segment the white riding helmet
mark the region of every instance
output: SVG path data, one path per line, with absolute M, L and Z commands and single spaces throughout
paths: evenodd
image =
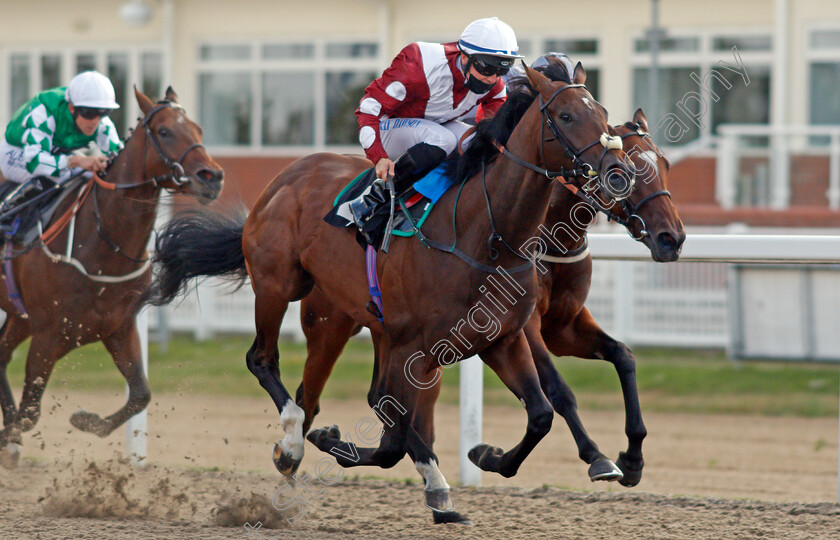
M 83 107 L 103 109 L 117 109 L 120 107 L 115 98 L 115 91 L 111 82 L 107 77 L 96 71 L 87 71 L 78 74 L 71 81 L 67 88 L 65 96 L 67 101 L 77 107 Z
M 506 67 L 511 67 L 515 59 L 523 57 L 518 54 L 518 45 L 514 31 L 510 26 L 496 18 L 497 17 L 478 19 L 469 24 L 462 33 L 458 43 L 459 49 L 469 56 L 476 55 L 483 57 L 497 57 L 499 65 Z

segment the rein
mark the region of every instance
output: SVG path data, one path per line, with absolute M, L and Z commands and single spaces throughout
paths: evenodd
M 446 244 L 429 238 L 424 235 L 410 214 L 402 199 L 399 202 L 400 207 L 421 242 L 428 248 L 433 248 L 443 252 L 453 254 L 473 268 L 486 273 L 497 274 L 506 273 L 510 274 L 522 272 L 533 267 L 533 261 L 519 254 L 510 247 L 496 230 L 489 201 L 486 190 L 486 182 L 484 186 L 485 194 L 492 232 L 488 240 L 488 246 L 491 252 L 491 259 L 495 260 L 498 256 L 498 251 L 491 246 L 494 240 L 499 239 L 510 249 L 513 254 L 520 258 L 528 261 L 527 263 L 510 268 L 495 267 L 479 262 L 455 246 L 457 246 L 457 230 L 456 223 L 457 207 L 463 187 L 468 179 L 464 177 L 459 188 L 453 208 L 453 233 L 455 237 L 451 245 Z M 483 183 L 485 179 L 483 168 L 482 173 Z

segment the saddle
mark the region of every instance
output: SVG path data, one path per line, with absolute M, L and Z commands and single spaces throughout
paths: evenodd
M 408 237 L 415 235 L 427 218 L 439 198 L 452 186 L 453 182 L 444 172 L 444 167 L 443 164 L 430 172 L 397 198 L 394 211 L 394 217 L 390 233 L 395 236 Z M 376 179 L 375 169 L 371 168 L 363 172 L 351 181 L 339 194 L 334 201 L 333 208 L 324 218 L 327 223 L 342 228 L 353 223 L 337 213 L 337 209 L 343 204 L 360 196 Z M 359 232 L 356 236 L 357 241 L 363 249 L 370 245 L 378 250 L 382 247 L 386 233 L 386 228 L 391 216 L 391 206 L 387 204 L 375 209 L 373 214 L 365 225 L 365 232 L 372 241 L 369 245 L 364 236 Z
M 69 193 L 74 190 L 68 188 L 77 186 L 83 180 L 79 177 L 70 180 L 60 185 L 48 178 L 36 177 L 23 184 L 19 184 L 0 178 L 0 226 L 0 242 L 5 243 L 12 242 L 14 246 L 14 257 L 26 251 L 41 234 L 41 229 L 49 222 L 59 205 Z M 17 204 L 7 210 L 8 202 L 12 199 L 18 197 L 19 190 L 29 190 Z M 9 250 L 4 251 L 8 254 Z

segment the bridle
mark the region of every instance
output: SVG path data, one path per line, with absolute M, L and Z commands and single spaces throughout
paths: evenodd
M 603 161 L 609 150 L 623 150 L 623 140 L 630 136 L 637 135 L 643 138 L 649 138 L 649 134 L 636 125 L 636 130 L 622 135 L 613 136 L 603 133 L 599 139 L 577 151 L 563 134 L 549 113 L 547 108 L 560 93 L 571 88 L 585 88 L 584 84 L 570 84 L 556 90 L 546 102 L 539 93 L 539 107 L 544 121 L 554 136 L 550 138 L 541 138 L 539 148 L 541 161 L 545 163 L 544 143 L 556 140 L 577 168 L 552 170 L 534 165 L 514 155 L 502 145 L 496 145 L 501 153 L 518 164 L 559 183 L 573 194 L 597 210 L 606 215 L 608 220 L 614 221 L 625 227 L 632 238 L 640 241 L 649 235 L 644 219 L 638 213 L 643 206 L 659 196 L 671 196 L 670 192 L 663 189 L 648 195 L 636 204 L 631 203 L 628 195 L 614 201 L 619 203 L 626 214 L 626 218 L 618 215 L 609 208 L 613 205 L 602 201 L 596 194 L 597 187 L 592 189 L 590 181 L 600 177 Z M 597 170 L 580 158 L 586 151 L 600 143 L 604 148 L 598 160 Z M 582 189 L 568 179 L 579 177 L 586 179 Z M 631 225 L 633 220 L 637 220 L 640 224 L 639 234 L 634 236 Z
M 617 201 L 622 207 L 628 217 L 625 219 L 618 216 L 612 212 L 605 212 L 608 218 L 613 220 L 625 227 L 632 238 L 638 241 L 642 240 L 649 235 L 645 221 L 638 213 L 643 207 L 654 199 L 664 195 L 671 199 L 671 194 L 668 190 L 662 189 L 649 194 L 637 203 L 632 203 L 628 197 Z M 652 145 L 649 133 L 641 129 L 638 124 L 634 124 L 635 129 L 625 134 L 618 136 L 623 140 L 632 136 L 638 136 L 643 139 L 647 139 L 647 143 L 658 156 L 659 154 Z M 639 236 L 633 235 L 630 225 L 634 219 L 640 223 Z
M 551 130 L 553 137 L 540 139 L 539 151 L 541 161 L 545 163 L 544 143 L 557 140 L 576 168 L 568 169 L 562 167 L 558 170 L 550 170 L 530 163 L 514 155 L 502 145 L 495 144 L 501 153 L 518 164 L 542 175 L 551 180 L 574 177 L 582 177 L 592 180 L 600 175 L 600 168 L 609 150 L 622 150 L 622 141 L 620 137 L 610 136 L 604 132 L 599 139 L 587 145 L 580 150 L 575 150 L 574 146 L 562 133 L 547 110 L 549 106 L 558 95 L 571 88 L 585 88 L 584 84 L 569 84 L 556 90 L 547 101 L 543 100 L 542 94 L 538 94 L 540 111 L 545 125 Z M 585 152 L 600 143 L 604 148 L 599 158 L 597 169 L 584 161 L 581 157 Z
M 194 143 L 188 147 L 177 160 L 173 160 L 164 150 L 151 128 L 150 123 L 156 113 L 166 108 L 174 108 L 184 110 L 181 106 L 169 100 L 162 100 L 142 119 L 142 126 L 146 135 L 146 140 L 150 141 L 153 148 L 166 166 L 170 169 L 168 173 L 146 179 L 140 182 L 128 184 L 118 184 L 107 182 L 100 178 L 97 181 L 97 185 L 109 190 L 130 189 L 151 184 L 155 186 L 170 190 L 186 185 L 192 181 L 186 174 L 183 165 L 183 161 L 192 150 L 205 147 L 202 143 Z M 175 188 L 168 188 L 163 185 L 166 181 L 174 184 Z M 146 148 L 144 140 L 144 147 L 143 154 L 145 163 Z
M 585 177 L 590 179 L 599 177 L 599 170 L 608 151 L 622 149 L 622 138 L 602 133 L 601 137 L 578 151 L 562 133 L 551 118 L 547 108 L 560 93 L 571 88 L 586 88 L 581 84 L 569 84 L 556 90 L 548 100 L 544 101 L 541 94 L 538 94 L 540 111 L 543 118 L 543 130 L 547 124 L 555 137 L 547 139 L 540 137 L 540 155 L 544 163 L 544 142 L 557 140 L 577 168 L 571 169 L 562 168 L 554 171 L 534 165 L 514 155 L 503 146 L 494 141 L 496 148 L 504 155 L 518 164 L 542 175 L 551 180 L 569 177 Z M 486 183 L 486 171 L 482 164 L 482 184 L 484 197 L 492 232 L 487 241 L 491 261 L 499 258 L 499 251 L 494 247 L 494 243 L 499 242 L 517 258 L 527 261 L 527 263 L 504 270 L 510 273 L 521 272 L 533 266 L 532 258 L 524 256 L 506 242 L 499 232 L 494 219 L 491 203 Z M 456 248 L 457 239 L 449 246 L 425 237 L 403 206 L 403 211 L 411 223 L 419 239 L 428 247 L 455 254 L 474 268 L 490 273 L 498 272 L 498 269 L 478 262 Z M 598 169 L 593 168 L 581 158 L 584 153 L 600 143 L 604 148 L 598 161 Z M 610 211 L 571 183 L 562 183 L 584 200 L 605 212 Z M 455 203 L 456 209 L 461 192 L 459 188 Z M 454 223 L 455 211 L 453 209 L 453 230 L 457 230 Z M 461 189 L 466 179 L 462 181 Z

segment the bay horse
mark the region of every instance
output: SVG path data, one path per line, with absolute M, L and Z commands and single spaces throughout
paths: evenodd
M 592 260 L 587 248 L 586 230 L 570 216 L 579 199 L 562 186 L 556 184 L 544 225 L 543 244 L 536 246 L 541 293 L 534 312 L 525 327 L 525 332 L 536 366 L 542 388 L 556 412 L 564 418 L 571 430 L 582 460 L 590 465 L 589 476 L 592 481 L 615 480 L 628 488 L 637 485 L 641 479 L 643 463 L 641 444 L 646 432 L 640 410 L 635 377 L 635 361 L 629 348 L 604 332 L 584 305 L 591 285 Z M 639 108 L 630 121 L 611 130 L 624 141 L 624 147 L 636 168 L 636 185 L 629 197 L 612 208 L 603 200 L 598 202 L 625 226 L 632 237 L 646 244 L 656 262 L 676 261 L 686 234 L 666 187 L 670 164 L 649 137 L 646 116 Z M 586 432 L 578 415 L 575 396 L 553 364 L 550 354 L 604 360 L 613 364 L 620 378 L 625 403 L 628 450 L 620 453 L 615 465 L 602 454 Z M 324 386 L 348 340 L 363 328 L 352 317 L 340 311 L 317 287 L 301 301 L 300 320 L 307 342 L 307 355 L 301 384 L 297 391 L 296 400 L 305 413 L 304 432 L 308 431 L 319 408 L 318 402 Z M 417 407 L 426 413 L 418 416 L 425 423 L 413 426 L 430 448 L 434 441 L 434 405 L 442 384 L 439 380 L 436 385 L 420 396 Z
M 56 362 L 74 348 L 101 340 L 127 382 L 130 393 L 124 406 L 106 418 L 87 411 L 74 412 L 69 421 L 78 429 L 105 437 L 148 405 L 151 393 L 142 369 L 140 343 L 135 317 L 142 305 L 141 298 L 152 280 L 147 248 L 154 225 L 161 190 L 190 195 L 205 203 L 217 198 L 222 188 L 223 171 L 202 147 L 202 129 L 187 117 L 170 86 L 162 100 L 155 103 L 135 87 L 135 97 L 144 116 L 108 168 L 104 179 L 95 177 L 82 187 L 73 201 L 72 193 L 59 207 L 55 215 L 70 218 L 68 227 L 47 229 L 31 250 L 9 261 L 23 305 L 14 305 L 9 296 L 10 281 L 4 279 L 0 292 L 0 307 L 8 315 L 0 333 L 0 403 L 5 427 L 0 434 L 0 448 L 5 447 L 4 464 L 14 467 L 20 455 L 21 433 L 30 430 L 39 420 L 42 396 Z M 19 410 L 15 403 L 6 372 L 14 349 L 28 337 L 32 337 L 26 360 L 25 380 Z
M 554 411 L 543 392 L 523 329 L 539 296 L 539 282 L 532 260 L 516 249 L 537 235 L 548 209 L 555 176 L 569 176 L 580 185 L 584 176 L 605 186 L 624 185 L 635 174 L 608 131 L 606 112 L 584 88 L 585 71 L 578 62 L 572 83 L 554 82 L 526 66 L 529 87 L 513 93 L 493 119 L 479 126 L 473 143 L 458 164 L 457 179 L 465 179 L 459 189 L 447 191 L 423 226 L 424 242 L 395 242 L 388 253 L 378 256 L 376 269 L 382 289 L 384 323 L 365 307 L 369 299 L 364 254 L 355 243 L 353 230 L 332 227 L 323 220 L 340 190 L 371 165 L 364 157 L 320 153 L 304 157 L 287 166 L 265 189 L 247 217 L 200 213 L 173 219 L 159 235 L 155 253 L 158 271 L 151 301 L 162 305 L 184 291 L 191 278 L 210 275 L 250 280 L 255 294 L 256 337 L 245 358 L 248 367 L 273 399 L 286 434 L 273 453 L 277 469 L 292 476 L 303 458 L 303 412 L 280 381 L 277 343 L 280 324 L 289 302 L 305 298 L 317 286 L 339 309 L 376 334 L 378 378 L 367 399 L 385 425 L 376 448 L 341 441 L 338 428 L 315 430 L 307 437 L 343 467 L 374 465 L 389 469 L 408 452 L 426 482 L 426 505 L 438 510 L 451 510 L 448 487 L 438 468 L 438 459 L 412 425 L 422 425 L 417 406 L 419 395 L 429 391 L 426 378 L 441 365 L 478 354 L 525 405 L 528 421 L 523 440 L 508 452 L 485 445 L 470 455 L 481 468 L 510 478 L 550 428 Z M 508 287 L 512 301 L 497 312 L 489 312 L 486 282 Z

